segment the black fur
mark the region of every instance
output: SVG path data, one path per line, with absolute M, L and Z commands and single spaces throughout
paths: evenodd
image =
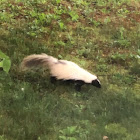
M 91 83 L 85 83 L 84 81 L 80 80 L 75 80 L 71 79 L 67 80 L 60 79 L 62 80 L 57 80 L 57 78 L 53 76 L 51 76 L 51 83 L 55 83 L 57 81 L 63 81 L 68 84 L 72 84 L 70 83 L 75 84 L 75 87 L 76 91 L 81 91 L 81 87 L 85 84 L 89 84 Z M 95 86 L 96 87 L 101 88 L 101 85 L 97 79 L 95 80 L 93 80 L 91 84 L 91 85 Z
M 52 76 L 50 78 L 51 83 L 53 83 L 53 84 L 57 81 L 56 77 Z
M 79 91 L 81 90 L 81 86 L 85 84 L 85 82 L 81 80 L 75 80 L 71 79 L 67 80 L 62 80 L 64 79 L 58 80 L 56 77 L 52 76 L 50 78 L 51 83 L 53 83 L 53 84 L 57 81 L 62 81 L 69 85 L 70 84 L 75 84 L 75 88 L 78 92 Z
M 92 85 L 96 87 L 101 88 L 101 84 L 100 83 L 97 79 L 92 81 Z
M 26 68 L 27 67 L 31 67 L 36 66 L 43 64 L 46 60 L 47 59 L 43 59 L 35 58 L 30 60 L 26 62 L 25 63 Z
M 59 59 L 57 64 L 61 63 L 62 64 L 66 65 L 66 63 L 60 60 Z
M 81 91 L 81 87 L 85 84 L 85 82 L 81 80 L 78 80 L 74 82 L 76 83 L 75 88 L 77 91 Z

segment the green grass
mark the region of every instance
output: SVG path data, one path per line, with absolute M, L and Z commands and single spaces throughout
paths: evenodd
M 140 128 L 139 124 L 140 120 L 140 61 L 140 22 L 139 18 L 140 14 L 140 4 L 138 0 L 134 1 L 130 0 L 104 1 L 102 0 L 93 2 L 86 0 L 28 0 L 0 0 L 0 51 L 7 55 L 8 61 L 11 60 L 11 68 L 8 74 L 1 68 L 0 71 L 0 140 L 89 140 L 102 140 L 104 136 L 108 136 L 110 140 L 139 140 L 140 136 Z M 54 85 L 50 83 L 48 74 L 43 71 L 24 73 L 20 72 L 19 65 L 24 57 L 36 53 L 45 53 L 61 59 L 71 60 L 98 76 L 102 84 L 101 90 L 91 86 L 83 86 L 81 92 L 74 91 L 74 85 L 66 85 L 58 82 Z M 0 55 L 0 61 L 5 61 Z

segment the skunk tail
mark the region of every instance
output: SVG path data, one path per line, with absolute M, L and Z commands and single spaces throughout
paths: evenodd
M 45 67 L 49 66 L 50 69 L 50 66 L 58 62 L 58 59 L 55 58 L 51 56 L 49 56 L 46 54 L 32 54 L 34 55 L 30 55 L 26 57 L 25 57 L 21 63 L 20 68 L 23 72 L 24 71 L 31 68 L 41 67 L 45 68 Z

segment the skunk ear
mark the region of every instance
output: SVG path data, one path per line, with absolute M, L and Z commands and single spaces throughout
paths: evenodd
M 92 85 L 96 87 L 101 88 L 101 85 L 99 80 L 97 79 L 92 81 Z

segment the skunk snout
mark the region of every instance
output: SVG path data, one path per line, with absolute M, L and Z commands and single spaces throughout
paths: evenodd
M 97 79 L 92 81 L 92 85 L 96 87 L 101 88 L 101 84 L 99 80 Z

